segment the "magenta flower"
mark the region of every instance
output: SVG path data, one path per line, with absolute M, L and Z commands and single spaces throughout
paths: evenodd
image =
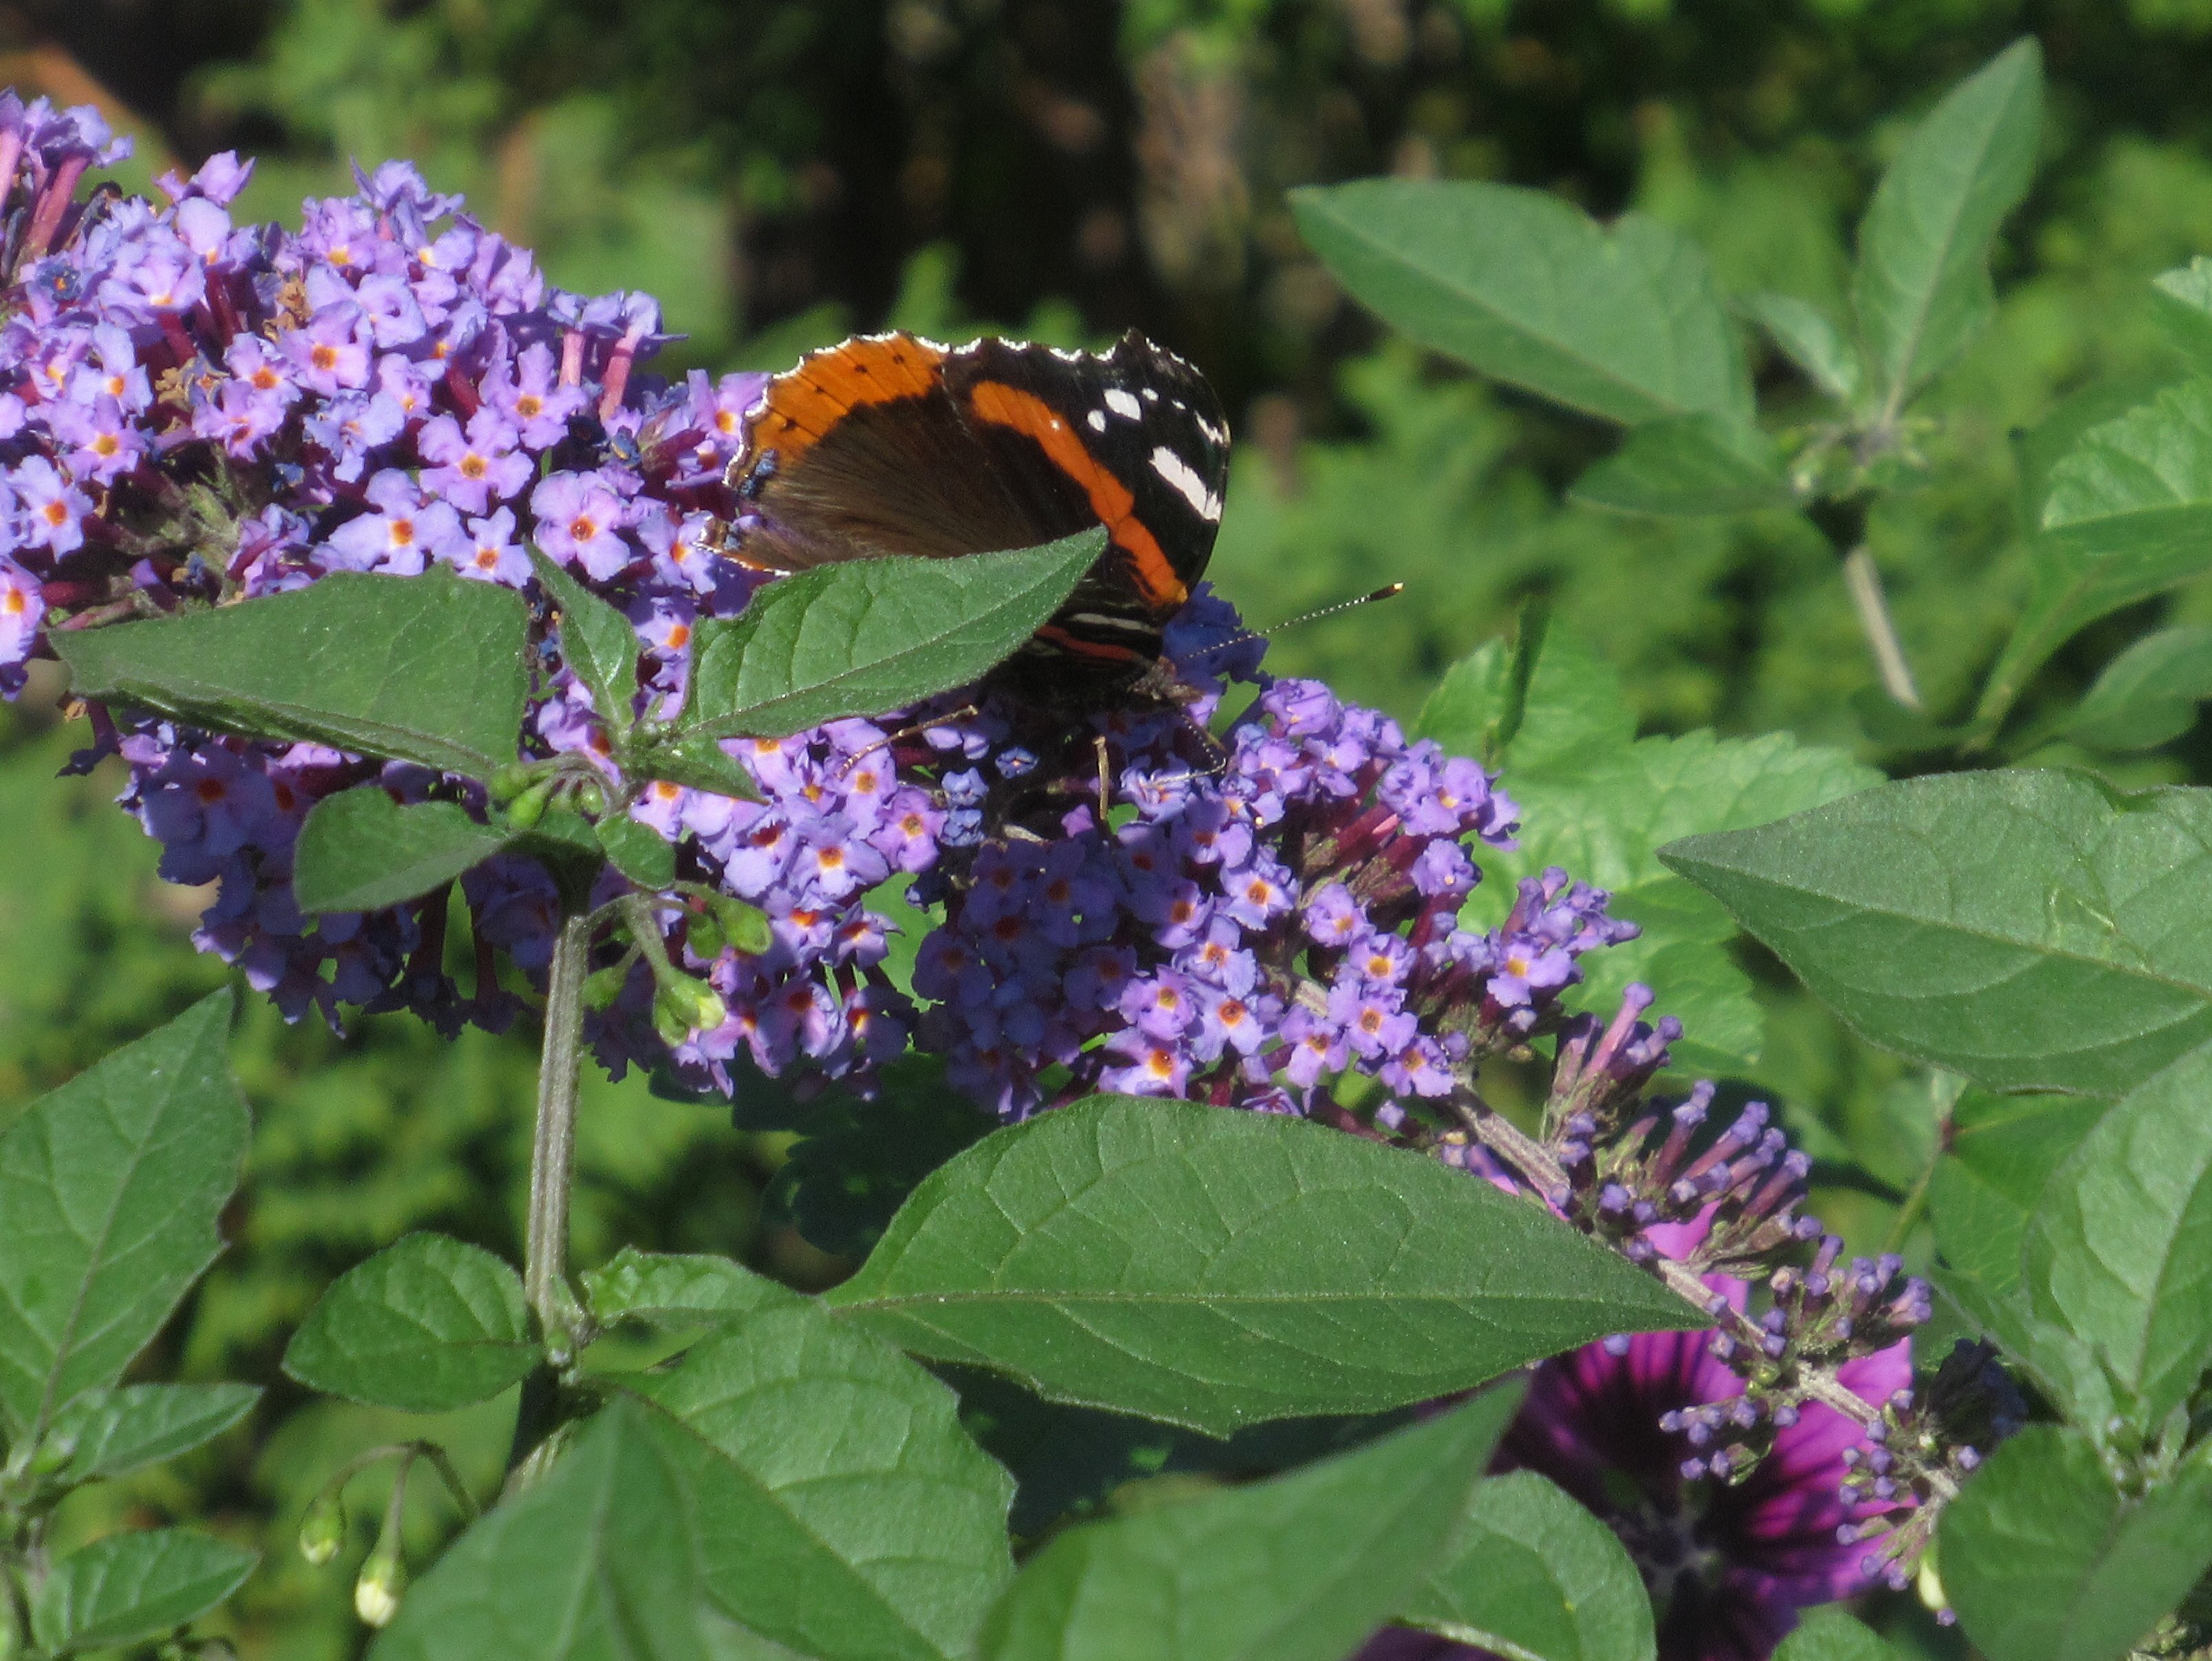
M 1879 1515 L 1882 1508 L 1845 1499 L 1846 1450 L 1864 1449 L 1862 1428 L 1826 1406 L 1805 1405 L 1747 1477 L 1734 1483 L 1685 1475 L 1702 1467 L 1690 1437 L 1662 1429 L 1662 1416 L 1741 1396 L 1743 1381 L 1712 1354 L 1708 1333 L 1661 1333 L 1607 1340 L 1540 1365 L 1499 1452 L 1499 1468 L 1532 1469 L 1551 1479 L 1614 1530 L 1642 1573 L 1654 1604 L 1660 1661 L 1764 1661 L 1805 1607 L 1855 1596 L 1878 1584 L 1864 1570 L 1869 1542 L 1839 1539 L 1839 1530 Z M 1912 1384 L 1908 1344 L 1903 1341 L 1841 1368 L 1840 1381 L 1869 1402 L 1881 1403 Z M 1393 1630 L 1376 1635 L 1354 1661 L 1478 1661 L 1486 1652 L 1424 1634 Z M 1706 1281 L 1741 1308 L 1743 1284 L 1714 1275 Z

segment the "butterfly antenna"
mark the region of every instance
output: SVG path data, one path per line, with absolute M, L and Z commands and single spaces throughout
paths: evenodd
M 1354 599 L 1340 601 L 1294 617 L 1266 628 L 1243 630 L 1206 647 L 1194 655 L 1202 657 L 1255 639 L 1268 638 L 1293 628 L 1366 605 L 1390 599 L 1404 592 L 1404 582 L 1392 582 Z

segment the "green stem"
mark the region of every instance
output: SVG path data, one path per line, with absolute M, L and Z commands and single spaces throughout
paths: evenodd
M 574 1343 L 580 1312 L 566 1280 L 566 1260 L 581 1057 L 583 996 L 591 930 L 588 916 L 576 913 L 567 917 L 555 944 L 549 977 L 531 1171 L 524 1275 L 526 1299 L 538 1317 L 542 1338 L 561 1363 Z
M 1911 1189 L 1902 1203 L 1882 1249 L 1887 1253 L 1899 1253 L 1926 1208 L 1934 1175 L 1943 1152 L 1943 1139 L 1940 1136 Z
M 1844 580 L 1886 691 L 1897 703 L 1916 711 L 1923 708 L 1923 700 L 1890 613 L 1879 571 L 1866 545 L 1861 543 L 1845 556 L 1843 564 Z

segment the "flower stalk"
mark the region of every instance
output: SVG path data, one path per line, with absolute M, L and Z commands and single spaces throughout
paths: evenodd
M 587 971 L 591 928 L 588 916 L 580 910 L 565 917 L 556 940 L 549 969 L 530 1178 L 524 1277 L 526 1299 L 538 1321 L 542 1339 L 556 1360 L 566 1360 L 580 1331 L 581 1311 L 567 1281 L 566 1258 L 583 1039 L 584 984 Z

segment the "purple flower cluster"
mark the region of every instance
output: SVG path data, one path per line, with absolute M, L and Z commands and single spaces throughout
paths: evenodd
M 762 378 L 743 374 L 664 386 L 635 368 L 664 339 L 653 301 L 636 294 L 588 300 L 548 287 L 528 253 L 485 229 L 402 162 L 360 176 L 356 196 L 307 203 L 301 233 L 234 222 L 228 210 L 252 166 L 218 155 L 191 179 L 163 179 L 168 203 L 76 192 L 87 170 L 121 154 L 90 109 L 58 113 L 0 95 L 0 175 L 11 240 L 0 252 L 14 313 L 0 336 L 0 690 L 16 691 L 43 632 L 292 589 L 338 570 L 412 575 L 443 566 L 469 579 L 528 587 L 532 542 L 629 615 L 644 648 L 638 708 L 664 709 L 681 695 L 694 623 L 740 609 L 757 579 L 703 545 L 726 501 L 720 480 Z M 437 793 L 482 806 L 474 787 L 322 749 L 213 739 L 160 722 L 112 726 L 100 714 L 100 741 L 132 767 L 125 801 L 164 847 L 162 873 L 178 882 L 220 884 L 196 940 L 241 967 L 291 1018 L 351 1004 L 502 1025 L 515 1006 L 498 988 L 491 947 L 542 969 L 556 919 L 550 879 L 532 861 L 503 858 L 471 873 L 464 885 L 479 951 L 475 995 L 464 1000 L 444 970 L 444 902 L 365 916 L 302 916 L 290 897 L 291 845 L 308 808 L 328 794 L 375 778 L 403 800 Z M 757 861 L 732 871 L 735 892 L 786 904 L 779 951 L 747 971 L 763 1003 L 793 979 L 820 990 L 872 928 L 851 904 L 749 879 Z M 605 755 L 606 740 L 573 676 L 561 669 L 541 678 L 532 752 Z M 672 830 L 671 803 L 648 797 L 636 814 Z M 701 821 L 702 859 L 719 874 L 719 831 Z M 865 1014 L 882 992 L 833 1001 Z
M 922 897 L 944 904 L 946 921 L 921 943 L 914 989 L 931 1001 L 921 1032 L 959 1086 L 1011 1117 L 1098 1090 L 1182 1097 L 1269 1110 L 1340 1114 L 1332 1084 L 1351 1074 L 1376 1079 L 1387 1096 L 1374 1114 L 1387 1129 L 1404 1122 L 1403 1101 L 1443 1096 L 1474 1054 L 1519 1043 L 1551 1018 L 1583 952 L 1634 933 L 1603 914 L 1606 897 L 1553 872 L 1526 882 L 1508 920 L 1488 934 L 1462 928 L 1459 912 L 1480 876 L 1466 839 L 1506 845 L 1516 811 L 1479 766 L 1406 738 L 1387 716 L 1342 703 L 1317 682 L 1278 681 L 1264 689 L 1213 760 L 1193 753 L 1192 727 L 1171 715 L 1126 715 L 1101 724 L 1114 767 L 1107 823 L 1072 766 L 1032 833 L 989 836 L 969 850 L 948 822 L 948 858 L 923 881 Z M 939 769 L 944 798 L 976 822 L 1042 772 L 1034 747 L 988 724 L 965 728 L 960 766 Z M 1202 663 L 1208 638 L 1233 638 L 1233 612 L 1204 594 L 1186 612 L 1176 648 Z
M 696 1090 L 735 1093 L 732 1064 L 740 1054 L 771 1076 L 807 1068 L 807 1079 L 856 1078 L 904 1051 L 912 1031 L 912 1007 L 884 969 L 890 924 L 862 903 L 877 885 L 930 869 L 946 815 L 933 794 L 900 778 L 884 729 L 859 720 L 837 721 L 787 739 L 750 742 L 739 751 L 768 800 L 748 802 L 660 782 L 650 787 L 632 815 L 692 850 L 703 879 L 762 910 L 773 938 L 765 953 L 746 953 L 717 938 L 704 942 L 688 916 L 673 935 L 677 963 L 718 994 L 727 1018 L 669 1047 L 653 1033 L 652 975 L 635 973 L 595 1029 L 603 1061 L 670 1062 L 676 1076 Z

